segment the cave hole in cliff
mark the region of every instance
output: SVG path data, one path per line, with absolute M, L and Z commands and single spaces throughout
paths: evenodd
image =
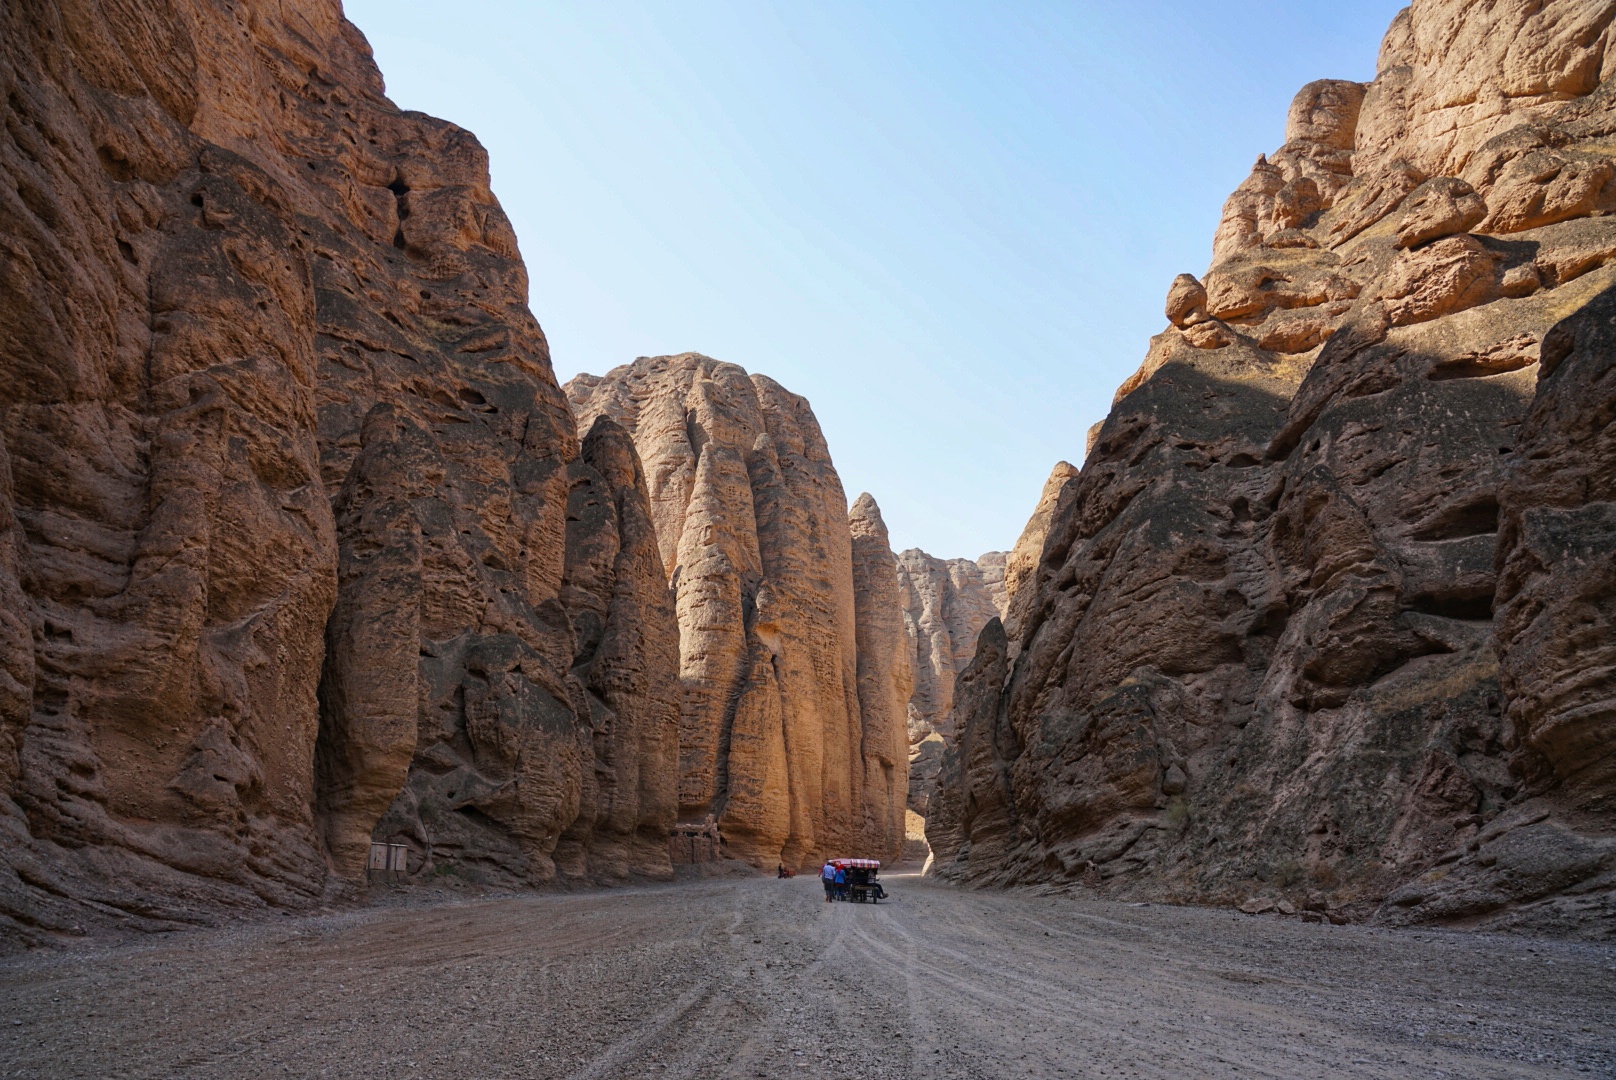
M 1288 625 L 1291 612 L 1289 606 L 1280 600 L 1270 603 L 1257 613 L 1248 632 L 1248 636 L 1259 636 L 1268 637 L 1276 640 L 1282 636 Z
M 135 173 L 133 167 L 124 155 L 109 146 L 104 145 L 97 148 L 97 158 L 104 172 L 115 181 L 122 182 L 127 182 L 134 179 Z
M 402 224 L 410 215 L 407 197 L 411 189 L 404 181 L 402 177 L 398 177 L 386 186 L 391 191 L 395 198 L 397 217 L 400 224 L 391 242 L 396 249 L 403 250 L 407 249 L 407 242 L 403 231 Z
M 1500 508 L 1496 497 L 1491 491 L 1468 500 L 1458 502 L 1442 509 L 1419 524 L 1412 535 L 1413 539 L 1423 541 L 1444 541 L 1494 534 L 1498 531 Z
M 1489 587 L 1472 587 L 1425 591 L 1410 597 L 1405 602 L 1409 610 L 1438 617 L 1466 621 L 1487 621 L 1493 617 L 1493 590 Z
M 1536 362 L 1535 358 L 1522 355 L 1502 361 L 1495 359 L 1477 359 L 1439 364 L 1427 372 L 1426 377 L 1429 381 L 1444 381 L 1471 378 L 1483 378 L 1522 369 Z

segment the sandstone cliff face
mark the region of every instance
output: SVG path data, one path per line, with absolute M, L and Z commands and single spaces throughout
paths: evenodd
M 1616 34 L 1609 4 L 1421 0 L 1393 22 L 1372 84 L 1310 83 L 1292 105 L 1286 143 L 1228 200 L 1205 278 L 1182 275 L 1168 293 L 1169 322 L 1099 430 L 1080 474 L 1062 479 L 1039 556 L 1012 601 L 1011 634 L 991 623 L 955 695 L 962 728 L 927 829 L 942 874 L 976 882 L 1058 880 L 1116 895 L 1227 903 L 1265 892 L 1394 923 L 1440 919 L 1606 935 L 1616 931 L 1613 752 L 1616 747 L 1616 681 L 1610 676 L 1613 603 L 1611 318 L 1616 256 Z
M 907 773 L 902 706 L 911 676 L 898 640 L 902 626 L 892 558 L 874 501 L 863 495 L 849 517 L 846 499 L 809 403 L 766 378 L 697 354 L 638 359 L 603 376 L 580 375 L 565 387 L 582 428 L 606 416 L 630 432 L 643 460 L 662 564 L 676 596 L 683 703 L 680 724 L 679 815 L 687 823 L 716 819 L 730 855 L 761 865 L 801 865 L 828 854 L 861 850 L 891 860 L 901 851 Z
M 896 558 L 905 629 L 915 674 L 914 689 L 906 704 L 909 769 L 908 808 L 924 818 L 945 750 L 955 735 L 954 692 L 956 674 L 970 664 L 979 632 L 991 619 L 1004 617 L 1007 605 L 1005 553 L 988 552 L 975 561 L 964 559 L 940 560 L 919 549 L 907 549 Z
M 0 77 L 8 104 L 0 151 L 0 235 L 7 247 L 0 297 L 0 913 L 9 930 L 34 937 L 110 919 L 157 926 L 226 906 L 306 904 L 362 881 L 371 839 L 407 842 L 412 873 L 448 865 L 503 881 L 666 872 L 677 717 L 676 636 L 639 466 L 626 434 L 604 423 L 581 444 L 525 297 L 526 280 L 510 226 L 488 188 L 486 154 L 467 131 L 388 103 L 365 41 L 332 1 L 300 0 L 240 7 L 174 2 L 6 6 L 0 13 Z
M 884 858 L 895 861 L 907 836 L 906 810 L 911 784 L 907 710 L 915 685 L 914 661 L 900 589 L 898 563 L 891 550 L 888 533 L 875 500 L 866 492 L 856 500 L 848 515 L 852 538 L 857 648 L 857 669 L 862 738 L 860 748 L 864 772 L 864 835 L 879 846 Z

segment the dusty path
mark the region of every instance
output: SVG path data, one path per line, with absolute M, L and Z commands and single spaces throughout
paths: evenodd
M 1142 907 L 965 891 L 894 874 L 894 901 L 875 907 L 824 903 L 815 880 L 746 879 L 363 912 L 180 935 L 118 947 L 21 956 L 0 963 L 0 1075 L 7 1077 L 791 1077 L 1401 1077 L 1506 1078 L 1616 1075 L 1616 948 L 1442 932 L 1387 932 L 1156 906 Z

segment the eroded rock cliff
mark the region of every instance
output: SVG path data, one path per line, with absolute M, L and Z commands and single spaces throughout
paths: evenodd
M 0 624 L 0 921 L 33 937 L 109 920 L 160 926 L 225 907 L 307 904 L 363 881 L 371 839 L 407 844 L 411 874 L 447 867 L 505 882 L 667 873 L 678 712 L 677 640 L 643 479 L 628 436 L 605 421 L 580 441 L 526 298 L 527 279 L 476 139 L 454 125 L 392 106 L 363 38 L 332 0 L 240 4 L 83 2 L 66 5 L 7 4 L 0 12 L 0 77 L 7 105 L 0 155 Z
M 676 595 L 683 688 L 678 799 L 681 822 L 717 821 L 729 855 L 763 865 L 801 865 L 827 854 L 865 851 L 885 859 L 896 858 L 903 843 L 903 805 L 908 787 L 904 713 L 910 679 L 893 560 L 878 510 L 867 494 L 850 510 L 809 403 L 766 377 L 696 354 L 637 359 L 602 376 L 580 375 L 565 387 L 581 427 L 609 417 L 631 434 L 645 466 L 662 565 Z
M 1064 881 L 1112 895 L 1229 903 L 1259 894 L 1393 923 L 1438 919 L 1608 935 L 1616 931 L 1615 683 L 1610 657 L 1616 598 L 1610 321 L 1616 286 L 1616 35 L 1611 4 L 1420 0 L 1393 21 L 1372 83 L 1313 82 L 1292 103 L 1284 148 L 1259 162 L 1225 207 L 1209 272 L 1172 283 L 1165 330 L 1120 392 L 1079 474 L 1062 479 L 1038 558 L 1012 602 L 1011 634 L 991 623 L 955 694 L 961 725 L 927 829 L 941 873 L 973 882 Z
M 898 561 L 891 550 L 887 529 L 875 500 L 866 492 L 855 501 L 848 518 L 852 537 L 858 681 L 865 797 L 863 835 L 879 846 L 883 859 L 896 860 L 906 836 L 906 810 L 911 784 L 910 738 L 905 718 L 917 678 L 900 587 Z
M 906 633 L 915 675 L 913 692 L 906 705 L 909 762 L 908 808 L 924 818 L 945 750 L 955 736 L 954 686 L 957 673 L 970 664 L 979 632 L 991 619 L 1005 616 L 1007 605 L 1005 552 L 989 552 L 976 559 L 938 559 L 915 547 L 897 555 L 897 572 Z

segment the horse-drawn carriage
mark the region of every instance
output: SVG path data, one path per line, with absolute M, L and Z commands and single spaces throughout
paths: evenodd
M 832 859 L 831 864 L 846 873 L 846 882 L 840 899 L 859 902 L 879 903 L 887 894 L 878 880 L 880 865 L 879 860 L 863 859 Z

